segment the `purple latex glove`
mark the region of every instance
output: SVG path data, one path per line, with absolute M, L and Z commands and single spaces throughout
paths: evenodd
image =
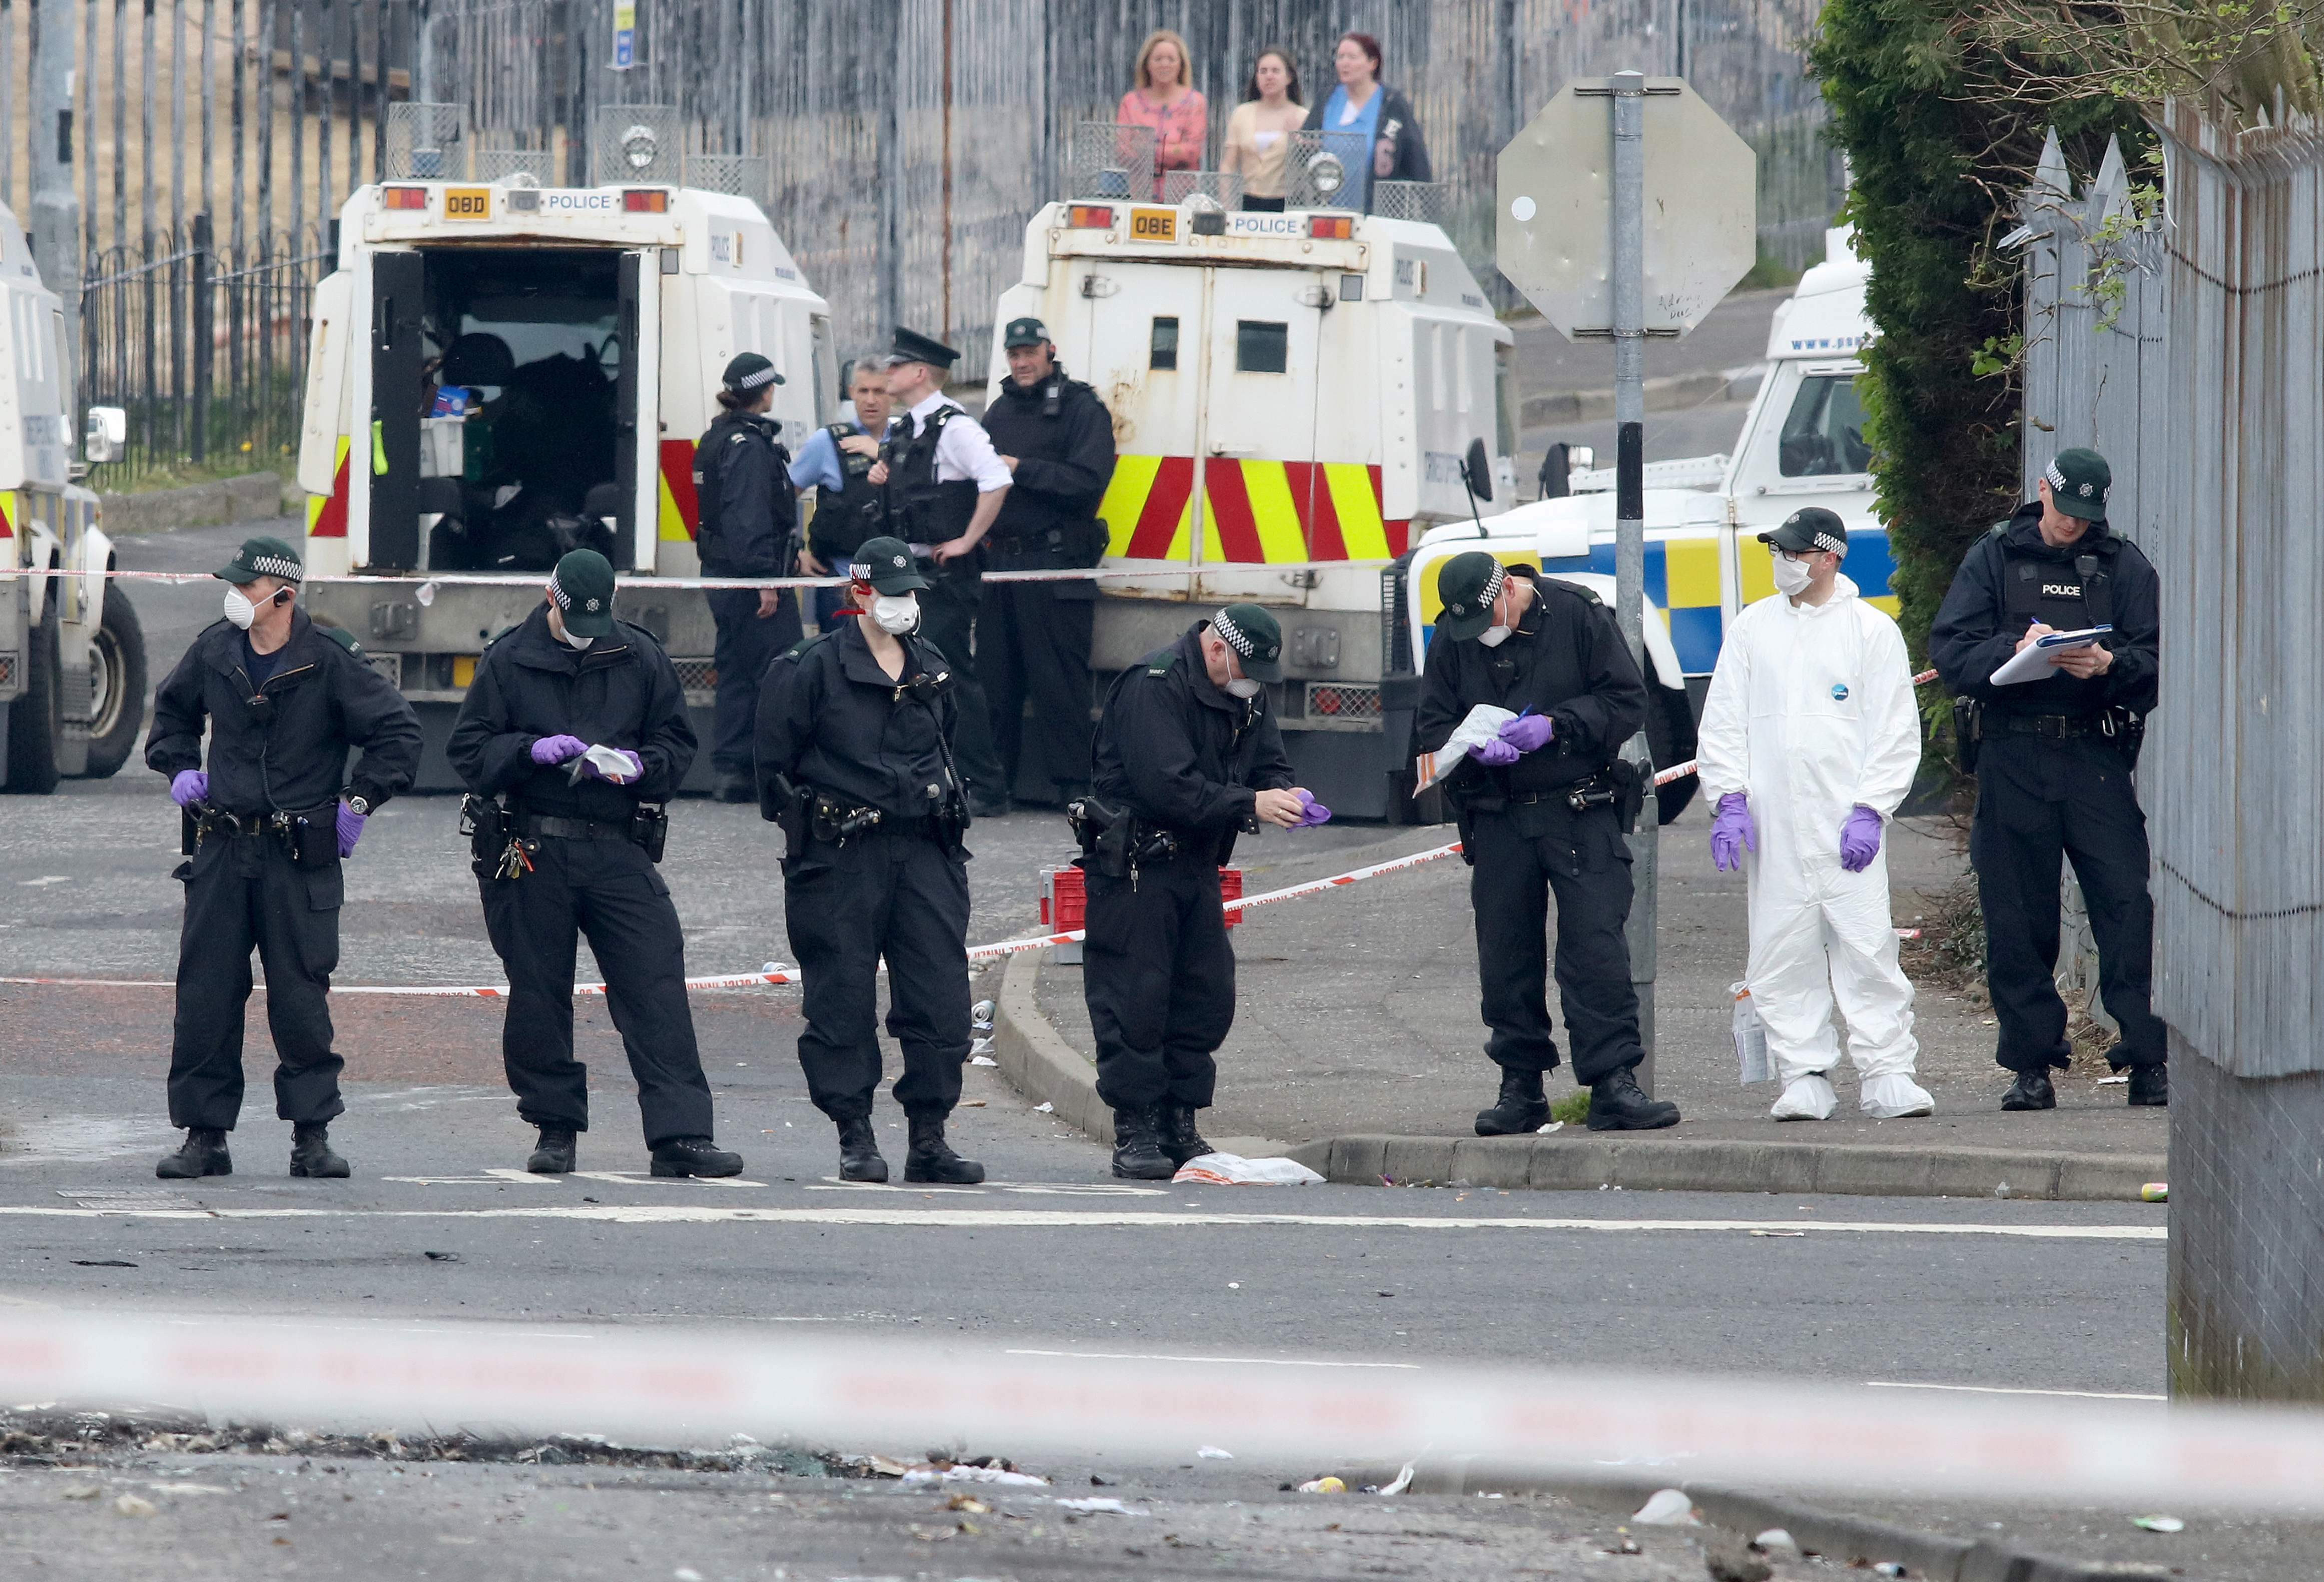
M 1516 763 L 1521 755 L 1520 750 L 1509 742 L 1496 737 L 1471 749 L 1471 756 L 1479 763 L 1489 767 L 1505 767 Z
M 1520 754 L 1533 752 L 1548 744 L 1554 732 L 1554 721 L 1547 716 L 1528 713 L 1504 723 L 1499 729 L 1499 739 L 1515 748 Z
M 181 807 L 207 799 L 208 793 L 208 777 L 206 771 L 196 769 L 181 770 L 171 778 L 170 793 L 174 802 Z
M 1305 789 L 1298 789 L 1296 793 L 1302 805 L 1302 816 L 1290 827 L 1295 829 L 1314 827 L 1329 821 L 1333 815 L 1329 808 L 1319 802 Z
M 1715 867 L 1723 872 L 1738 869 L 1742 864 L 1742 851 L 1747 849 L 1757 853 L 1757 824 L 1748 808 L 1747 795 L 1740 792 L 1728 793 L 1720 799 L 1710 840 Z
M 618 775 L 602 768 L 593 760 L 585 761 L 582 773 L 585 777 L 602 778 L 619 784 L 627 784 L 641 777 L 643 770 L 641 759 L 635 752 L 618 749 L 609 750 L 624 761 L 625 767 Z
M 343 798 L 338 806 L 336 822 L 338 854 L 342 860 L 351 856 L 365 825 L 366 815 L 355 814 Z
M 1851 811 L 1842 827 L 1840 844 L 1842 868 L 1850 873 L 1860 872 L 1868 867 L 1879 852 L 1884 822 L 1876 811 L 1858 804 Z
M 564 763 L 586 751 L 588 744 L 569 733 L 538 739 L 530 750 L 530 756 L 536 764 L 545 767 Z

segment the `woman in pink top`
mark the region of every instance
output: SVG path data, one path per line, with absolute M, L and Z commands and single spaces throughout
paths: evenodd
M 1207 140 L 1207 107 L 1204 97 L 1187 83 L 1189 53 L 1181 35 L 1165 28 L 1150 33 L 1141 46 L 1135 69 L 1136 87 L 1123 96 L 1117 109 L 1117 123 L 1151 127 L 1155 130 L 1156 166 L 1151 196 L 1160 197 L 1163 171 L 1200 170 Z

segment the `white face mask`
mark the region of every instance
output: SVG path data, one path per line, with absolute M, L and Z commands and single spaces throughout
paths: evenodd
M 1507 640 L 1514 629 L 1505 625 L 1495 625 L 1489 628 L 1479 636 L 1479 641 L 1488 648 L 1496 648 Z
M 229 586 L 224 596 L 223 612 L 226 619 L 237 628 L 246 630 L 252 627 L 261 610 L 280 602 L 281 590 L 278 590 L 262 605 L 252 601 L 238 587 Z
M 589 637 L 577 636 L 560 623 L 560 629 L 558 634 L 560 640 L 567 646 L 576 650 L 585 650 L 590 647 L 595 639 Z
M 1812 582 L 1812 572 L 1807 565 L 1779 553 L 1772 558 L 1773 581 L 1778 591 L 1787 596 L 1795 596 L 1806 591 Z
M 920 612 L 915 593 L 898 596 L 879 595 L 872 601 L 871 614 L 875 623 L 884 631 L 899 636 L 916 630 L 920 621 Z
M 1240 699 L 1249 699 L 1259 694 L 1262 689 L 1262 682 L 1248 677 L 1238 677 L 1226 682 L 1224 689 L 1229 694 Z

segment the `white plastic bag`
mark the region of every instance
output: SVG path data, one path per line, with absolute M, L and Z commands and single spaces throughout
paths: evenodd
M 1775 1075 L 1766 1040 L 1765 1032 L 1747 983 L 1738 982 L 1729 987 L 1733 1002 L 1732 1030 L 1738 1058 L 1741 1085 L 1774 1081 Z
M 1420 754 L 1416 762 L 1416 791 L 1424 790 L 1452 772 L 1469 754 L 1487 741 L 1497 738 L 1501 726 L 1517 716 L 1515 712 L 1494 704 L 1476 704 L 1443 746 L 1432 753 Z
M 1174 1182 L 1227 1186 L 1250 1184 L 1295 1185 L 1323 1183 L 1324 1177 L 1297 1162 L 1287 1158 L 1248 1159 L 1229 1154 L 1211 1153 L 1188 1161 L 1172 1178 Z

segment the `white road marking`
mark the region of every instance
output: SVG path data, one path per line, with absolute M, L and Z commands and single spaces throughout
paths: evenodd
M 626 1224 L 783 1223 L 911 1228 L 1150 1228 L 1188 1227 L 1302 1227 L 1352 1230 L 1366 1229 L 1740 1233 L 1772 1228 L 1825 1233 L 1917 1235 L 1987 1235 L 2011 1238 L 2163 1242 L 2168 1234 L 2163 1226 L 1839 1221 L 1770 1222 L 1733 1219 L 1688 1220 L 1422 1217 L 1351 1215 L 976 1209 L 769 1208 L 690 1205 L 582 1205 L 454 1209 L 221 1208 L 190 1210 L 56 1208 L 44 1205 L 0 1205 L 0 1217 L 263 1219 L 566 1219 Z
M 1113 1360 L 1128 1360 L 1206 1364 L 1418 1370 L 1423 1365 L 1405 1363 L 1334 1360 L 1330 1359 L 1184 1356 L 1178 1355 L 1105 1353 L 1011 1347 L 1005 1355 Z
M 2155 1393 L 2101 1392 L 2017 1387 L 1986 1386 L 1914 1382 L 1866 1381 L 1866 1387 L 1923 1390 L 2008 1395 L 2055 1396 L 2109 1400 L 2122 1400 L 2161 1403 L 2168 1400 L 2166 1395 Z

